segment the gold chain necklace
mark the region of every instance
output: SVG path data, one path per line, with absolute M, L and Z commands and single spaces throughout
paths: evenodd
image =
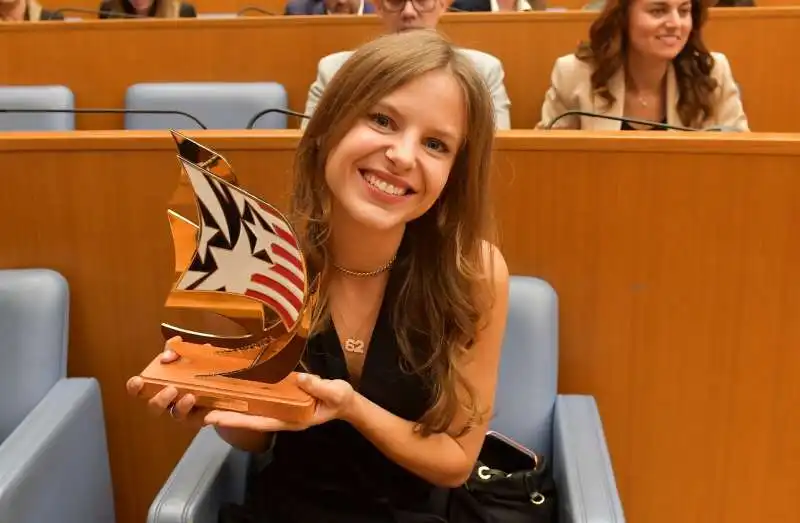
M 391 268 L 396 258 L 395 254 L 388 262 L 382 266 L 374 270 L 370 271 L 356 271 L 345 268 L 336 264 L 332 264 L 335 269 L 341 272 L 350 276 L 363 278 L 364 277 L 369 277 L 374 276 L 383 272 Z
M 396 254 L 384 265 L 372 271 L 354 271 L 340 266 L 336 264 L 332 264 L 335 269 L 350 276 L 362 278 L 367 277 L 374 276 L 383 272 L 391 268 L 396 258 Z M 364 354 L 365 350 L 365 343 L 363 339 L 358 336 L 358 332 L 355 332 L 351 335 L 347 334 L 343 348 L 347 352 L 355 354 Z M 351 331 L 346 323 L 342 315 L 338 315 L 340 320 L 347 331 Z M 369 315 L 360 326 L 358 330 L 360 331 L 369 319 Z

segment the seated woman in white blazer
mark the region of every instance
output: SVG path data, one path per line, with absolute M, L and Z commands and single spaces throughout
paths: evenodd
M 590 29 L 590 41 L 580 45 L 576 53 L 558 58 L 552 72 L 551 86 L 545 96 L 539 128 L 545 128 L 557 117 L 568 111 L 581 111 L 643 120 L 696 129 L 721 128 L 728 130 L 750 131 L 729 62 L 722 53 L 710 53 L 703 42 L 701 29 L 707 15 L 707 9 L 701 0 L 609 0 Z M 559 118 L 552 129 L 614 130 L 659 129 L 590 116 L 571 115 Z

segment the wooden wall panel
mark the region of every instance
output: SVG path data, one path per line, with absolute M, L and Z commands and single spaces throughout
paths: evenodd
M 560 392 L 593 394 L 598 400 L 628 520 L 635 523 L 749 523 L 753 521 L 795 521 L 799 513 L 793 495 L 800 490 L 800 424 L 793 414 L 800 399 L 800 321 L 800 247 L 794 236 L 800 225 L 799 137 L 786 135 L 704 136 L 554 133 L 538 134 L 522 132 L 501 133 L 496 144 L 494 199 L 501 222 L 502 246 L 513 273 L 539 276 L 550 282 L 560 295 Z M 172 247 L 164 211 L 178 177 L 178 165 L 167 133 L 106 133 L 13 135 L 0 142 L 0 162 L 6 167 L 0 201 L 0 220 L 16 226 L 0 228 L 0 267 L 47 266 L 64 272 L 72 287 L 70 374 L 99 376 L 103 387 L 120 523 L 143 522 L 149 504 L 193 434 L 166 420 L 149 419 L 143 405 L 125 396 L 124 380 L 144 367 L 163 345 L 158 327 L 173 268 Z M 228 156 L 245 187 L 282 207 L 288 202 L 289 172 L 297 134 L 289 133 L 192 133 Z

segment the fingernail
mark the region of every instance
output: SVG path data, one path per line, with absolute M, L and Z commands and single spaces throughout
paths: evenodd
M 169 349 L 168 349 L 164 351 L 164 357 L 167 358 L 173 358 L 176 354 L 173 350 Z

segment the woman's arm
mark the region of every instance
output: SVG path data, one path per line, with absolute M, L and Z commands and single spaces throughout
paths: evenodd
M 274 433 L 241 428 L 235 428 L 215 426 L 216 431 L 220 437 L 232 446 L 241 450 L 252 453 L 259 454 L 267 451 L 270 447 L 274 438 Z
M 570 110 L 579 109 L 570 102 L 574 96 L 574 83 L 571 78 L 576 74 L 574 66 L 577 59 L 573 56 L 559 57 L 555 62 L 551 72 L 551 83 L 545 94 L 541 110 L 541 118 L 534 128 L 538 130 L 546 130 L 548 125 L 556 118 Z M 569 115 L 560 119 L 554 124 L 553 129 L 562 129 L 577 130 L 581 129 L 580 118 L 576 115 Z
M 336 419 L 345 419 L 386 456 L 401 466 L 433 484 L 450 487 L 459 486 L 467 480 L 480 452 L 488 425 L 488 419 L 484 419 L 465 434 L 457 436 L 466 422 L 467 412 L 461 412 L 456 416 L 447 432 L 423 437 L 415 431 L 416 423 L 400 418 L 355 392 L 350 384 L 342 380 L 329 380 L 302 373 L 298 378 L 298 385 L 319 401 L 312 420 L 301 423 L 292 423 L 270 418 L 227 411 L 212 411 L 205 416 L 204 423 L 216 425 L 217 430 L 234 430 L 222 436 L 233 445 L 243 448 L 258 440 L 254 433 L 252 442 L 246 432 L 238 432 L 237 428 L 259 433 L 300 430 Z M 490 414 L 493 408 L 502 341 L 507 317 L 509 274 L 504 259 L 496 248 L 486 249 L 492 261 L 485 265 L 493 270 L 494 293 L 492 306 L 481 323 L 484 327 L 470 351 L 470 360 L 462 362 L 461 372 L 474 391 L 479 405 Z
M 415 432 L 415 423 L 396 416 L 356 392 L 342 411 L 341 418 L 349 422 L 387 457 L 408 470 L 436 485 L 447 487 L 457 487 L 467 480 L 481 449 L 488 426 L 488 417 L 462 437 L 453 436 L 466 421 L 464 415 L 457 416 L 448 432 L 436 434 L 425 437 Z M 475 356 L 461 368 L 464 376 L 474 389 L 479 403 L 491 412 L 494 402 L 502 341 L 507 316 L 509 275 L 504 259 L 497 249 L 492 249 L 493 263 L 488 263 L 487 267 L 493 267 L 495 298 L 483 330 L 479 335 L 471 353 Z
M 732 71 L 731 64 L 725 55 L 721 53 L 715 53 L 714 57 L 715 62 L 713 73 L 720 86 L 716 109 L 717 113 L 717 125 L 724 127 L 738 130 L 744 132 L 749 132 L 749 127 L 748 120 L 744 110 L 738 86 L 735 81 Z

